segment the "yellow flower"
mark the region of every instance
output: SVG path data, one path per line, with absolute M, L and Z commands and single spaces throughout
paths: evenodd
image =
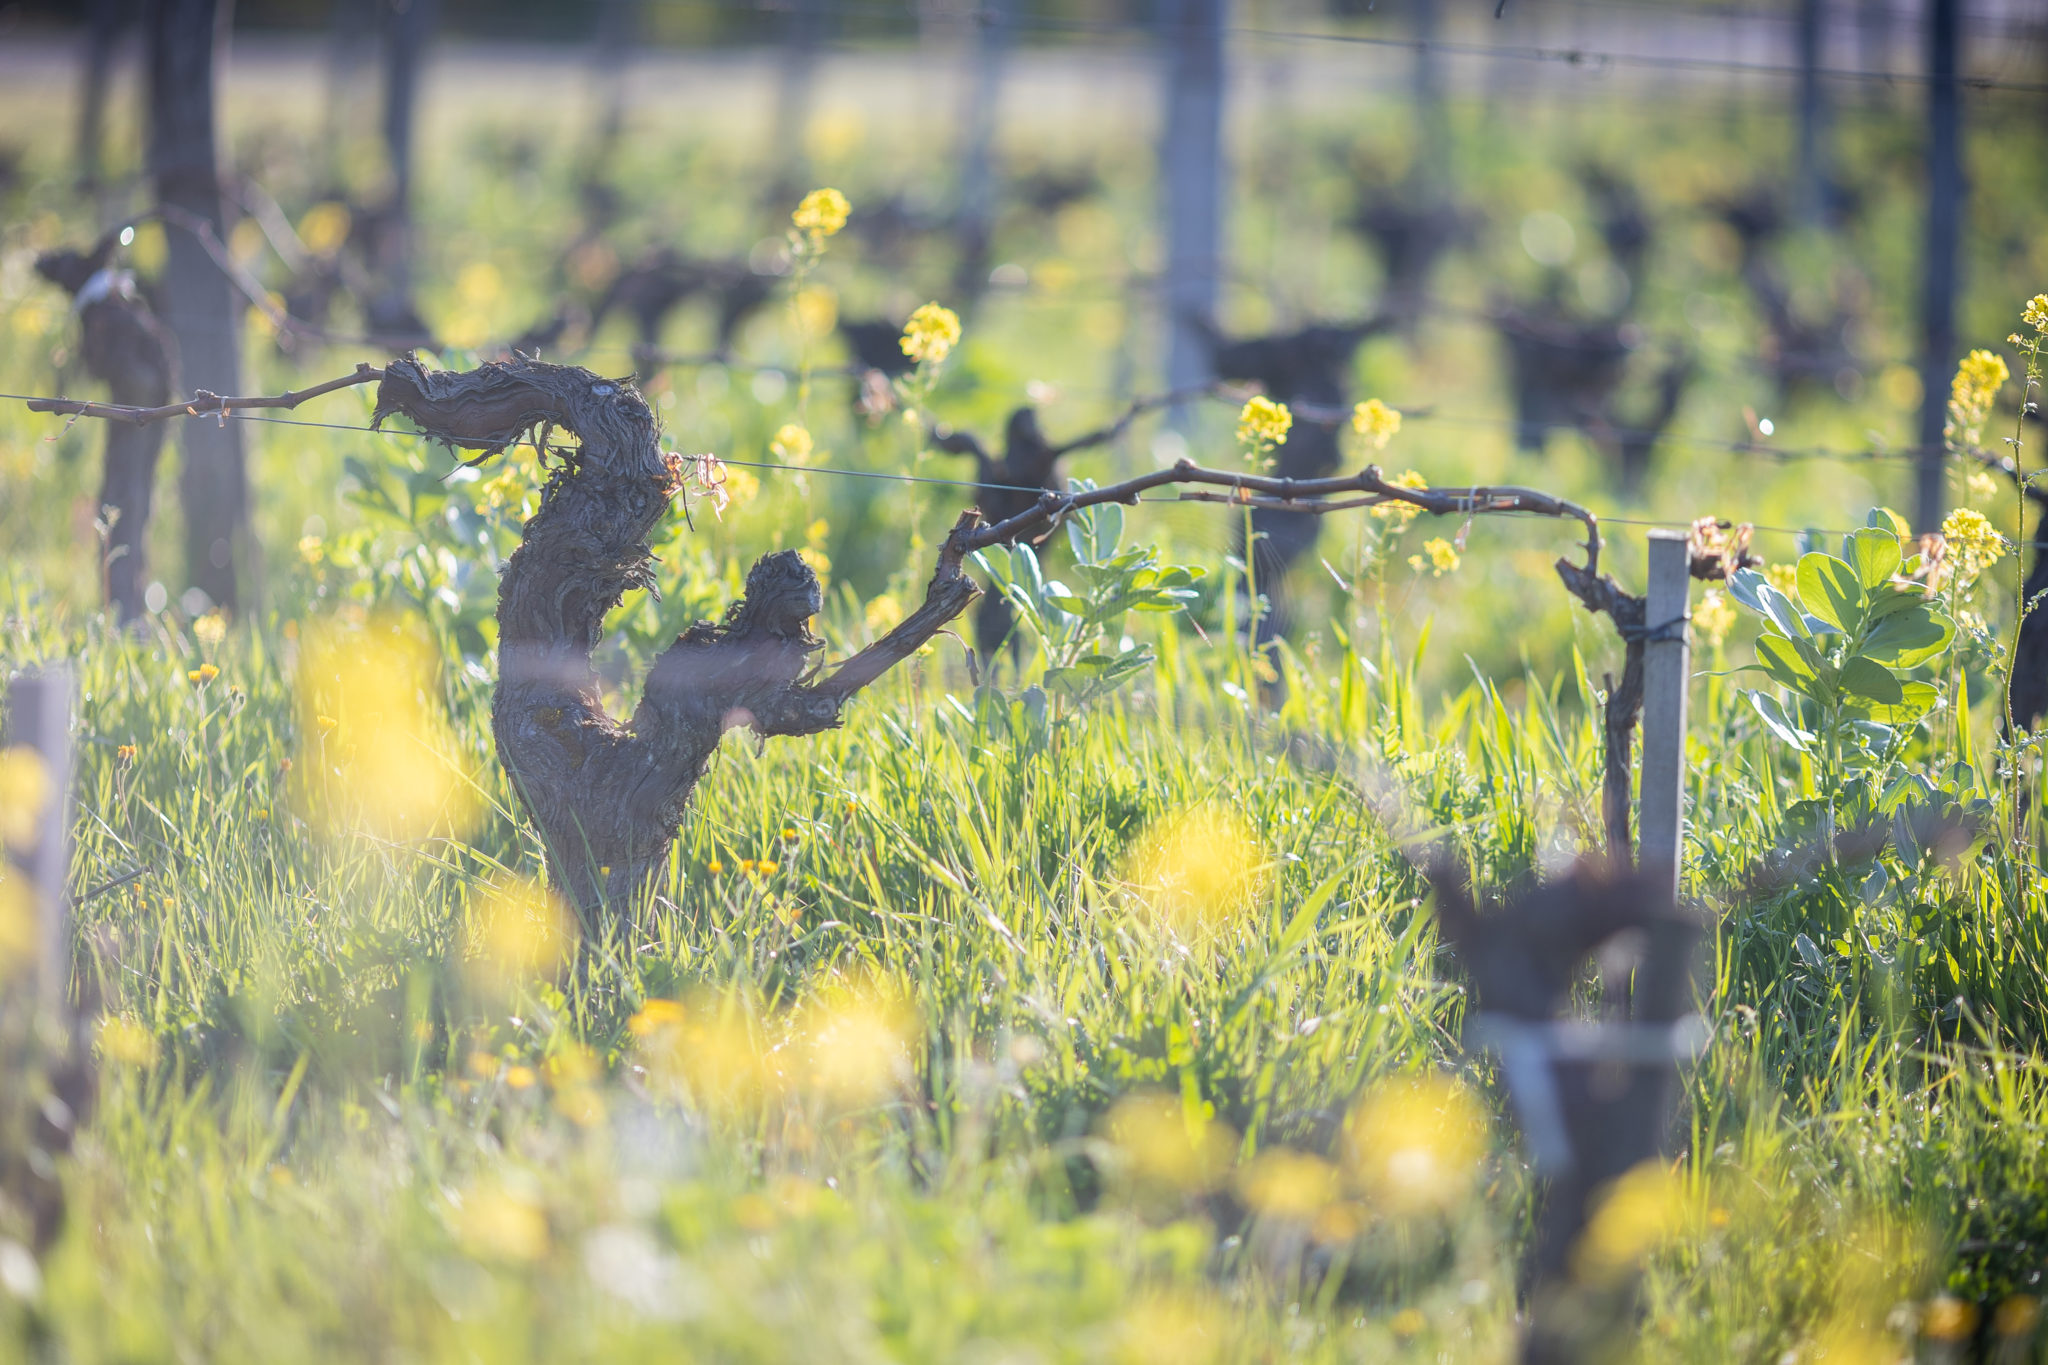
M 1966 489 L 1971 497 L 1980 501 L 1988 501 L 1996 495 L 1997 483 L 1987 471 L 1977 469 L 1969 472 L 1966 476 Z
M 108 1061 L 131 1066 L 145 1066 L 155 1059 L 155 1040 L 148 1030 L 138 1022 L 124 1017 L 109 1017 L 100 1024 L 98 1041 L 101 1055 Z
M 124 765 L 136 761 L 139 747 L 134 744 L 122 744 L 117 747 L 117 760 Z
M 1701 643 L 1716 649 L 1720 648 L 1736 622 L 1736 613 L 1722 591 L 1710 588 L 1703 595 L 1699 605 L 1692 611 L 1692 623 Z
M 1391 437 L 1398 433 L 1402 424 L 1401 412 L 1385 404 L 1377 397 L 1356 405 L 1351 422 L 1355 431 L 1364 436 L 1375 450 L 1384 449 Z
M 2038 294 L 2029 301 L 2023 312 L 2023 321 L 2038 330 L 2048 330 L 2048 294 Z
M 2023 1337 L 2031 1334 L 2040 1320 L 2041 1308 L 2039 1299 L 2029 1295 L 2017 1294 L 2004 1299 L 1995 1310 L 1993 1322 L 1995 1331 L 2000 1337 L 2009 1338 Z M 2048 303 L 2048 296 L 2042 296 L 2037 303 Z
M 709 861 L 706 865 L 706 869 L 709 875 L 714 876 L 718 876 L 722 875 L 724 868 L 722 861 L 715 858 Z
M 961 338 L 961 327 L 957 314 L 935 302 L 928 302 L 915 310 L 907 321 L 900 343 L 905 355 L 920 363 L 938 364 L 944 360 Z
M 1120 1099 L 1103 1121 L 1104 1134 L 1119 1156 L 1119 1165 L 1136 1184 L 1152 1189 L 1192 1194 L 1212 1188 L 1229 1172 L 1237 1137 L 1226 1122 L 1188 1113 L 1178 1098 L 1157 1094 L 1133 1094 Z
M 1364 1097 L 1351 1113 L 1346 1151 L 1349 1180 L 1374 1204 L 1402 1217 L 1453 1207 L 1470 1194 L 1479 1175 L 1486 1148 L 1486 1122 L 1483 1112 L 1466 1088 L 1445 1076 L 1389 1080 Z
M 1246 403 L 1241 411 L 1236 433 L 1238 442 L 1249 449 L 1260 451 L 1285 442 L 1294 420 L 1287 406 L 1262 396 L 1255 396 Z
M 1161 816 L 1139 836 L 1126 860 L 1123 876 L 1143 909 L 1185 938 L 1205 933 L 1248 912 L 1266 887 L 1265 854 L 1250 826 L 1235 808 L 1221 803 L 1201 803 Z
M 793 826 L 784 826 L 780 831 L 780 837 L 784 843 L 794 843 L 798 838 L 798 832 Z
M 775 860 L 761 859 L 754 863 L 755 870 L 762 876 L 772 875 L 778 870 L 779 865 Z
M 805 427 L 792 423 L 784 425 L 778 429 L 771 441 L 770 450 L 779 459 L 787 463 L 802 465 L 814 449 L 812 436 Z
M 647 1037 L 665 1028 L 679 1027 L 685 1019 L 685 1010 L 678 1001 L 656 998 L 645 1001 L 640 1011 L 636 1012 L 628 1021 L 629 1031 L 636 1037 Z
M 1944 1294 L 1928 1302 L 1922 1321 L 1922 1333 L 1926 1338 L 1936 1341 L 1961 1341 L 1969 1337 L 1975 1330 L 1978 1315 L 1974 1304 Z
M 210 649 L 216 647 L 224 640 L 227 628 L 225 618 L 217 611 L 196 618 L 192 624 L 192 634 L 197 641 Z
M 536 1074 L 533 1068 L 524 1065 L 512 1066 L 507 1072 L 505 1079 L 508 1086 L 515 1090 L 523 1090 L 532 1086 L 536 1080 Z
M 1943 522 L 1941 534 L 1946 553 L 1945 560 L 1961 588 L 1968 588 L 1982 572 L 2004 556 L 2005 541 L 1982 513 L 1968 508 L 1957 508 Z
M 1433 577 L 1440 577 L 1446 573 L 1454 571 L 1460 566 L 1461 556 L 1455 547 L 1447 540 L 1437 536 L 1424 543 L 1424 555 L 1410 556 L 1409 564 L 1415 572 L 1420 573 L 1427 569 Z
M 1403 1338 L 1412 1337 L 1423 1331 L 1427 1324 L 1425 1316 L 1417 1309 L 1411 1307 L 1400 1310 L 1392 1318 L 1389 1325 L 1396 1335 Z
M 189 683 L 199 686 L 203 686 L 209 683 L 219 675 L 220 670 L 214 665 L 206 664 L 195 670 L 189 671 L 187 675 Z
M 1782 562 L 1767 566 L 1765 572 L 1766 581 L 1775 589 L 1796 603 L 1799 599 L 1797 588 L 1797 570 L 1795 564 Z
M 466 1191 L 451 1220 L 456 1234 L 470 1254 L 494 1260 L 527 1263 L 538 1259 L 549 1250 L 549 1228 L 545 1212 L 521 1195 L 497 1186 L 478 1186 Z
M 815 241 L 835 234 L 845 226 L 850 213 L 850 204 L 846 196 L 837 189 L 826 187 L 813 190 L 806 195 L 792 214 L 792 224 Z
M 2000 390 L 2009 377 L 2009 370 L 2004 360 L 1992 352 L 1980 349 L 1971 351 L 1959 365 L 1952 382 L 1951 398 L 1948 406 L 1949 418 L 1944 435 L 1950 441 L 1975 447 L 1981 440 L 1981 428 Z
M 1388 524 L 1388 534 L 1397 534 L 1408 526 L 1422 510 L 1411 503 L 1392 501 L 1370 507 L 1369 512 L 1373 517 Z M 1419 490 L 1428 488 L 1426 479 L 1416 471 L 1411 469 L 1387 481 L 1397 486 Z

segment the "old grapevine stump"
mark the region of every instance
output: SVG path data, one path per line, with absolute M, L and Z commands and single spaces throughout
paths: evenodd
M 376 421 L 400 414 L 448 445 L 494 454 L 530 434 L 559 462 L 502 575 L 498 608 L 500 675 L 491 717 L 498 754 L 548 850 L 551 879 L 588 922 L 605 908 L 621 913 L 646 891 L 680 827 L 687 802 L 725 732 L 742 726 L 762 735 L 804 735 L 836 727 L 847 699 L 919 647 L 970 603 L 977 590 L 960 569 L 978 515 L 964 515 L 944 544 L 924 603 L 894 631 L 820 679 L 812 661 L 823 645 L 807 628 L 823 599 L 818 579 L 793 550 L 768 553 L 749 570 L 744 597 L 717 623 L 697 622 L 656 660 L 630 721 L 607 714 L 590 660 L 606 614 L 630 589 L 654 589 L 648 536 L 682 488 L 683 461 L 662 451 L 653 412 L 632 384 L 573 367 L 517 358 L 465 372 L 431 371 L 410 358 L 389 365 L 378 389 Z M 580 438 L 575 446 L 550 447 L 547 433 L 559 429 Z

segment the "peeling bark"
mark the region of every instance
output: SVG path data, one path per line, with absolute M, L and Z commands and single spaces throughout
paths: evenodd
M 923 605 L 891 633 L 819 680 L 814 658 L 823 645 L 807 628 L 823 601 L 818 578 L 793 550 L 766 554 L 749 570 L 744 597 L 717 623 L 697 622 L 656 660 L 630 722 L 607 714 L 591 659 L 606 614 L 630 589 L 654 589 L 648 536 L 681 487 L 681 460 L 662 452 L 653 412 L 633 385 L 582 369 L 517 358 L 466 372 L 429 371 L 410 358 L 390 364 L 379 388 L 376 421 L 401 414 L 447 444 L 493 454 L 528 435 L 558 428 L 581 439 L 565 450 L 502 576 L 498 608 L 500 675 L 491 717 L 499 755 L 548 849 L 551 879 L 589 921 L 600 912 L 623 914 L 647 889 L 680 827 L 689 798 L 726 731 L 746 727 L 763 736 L 812 734 L 838 726 L 846 702 L 962 612 L 978 591 L 960 568 L 980 518 L 966 513 L 947 538 Z

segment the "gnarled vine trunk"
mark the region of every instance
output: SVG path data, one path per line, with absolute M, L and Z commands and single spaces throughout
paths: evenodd
M 845 702 L 963 611 L 978 591 L 960 569 L 978 514 L 964 514 L 943 547 L 924 604 L 893 631 L 819 680 L 811 661 L 823 645 L 807 628 L 823 601 L 818 578 L 793 550 L 764 555 L 747 575 L 745 595 L 718 623 L 698 622 L 657 658 L 630 722 L 607 714 L 591 659 L 607 612 L 631 589 L 654 589 L 648 536 L 682 486 L 682 461 L 661 451 L 654 413 L 632 384 L 573 367 L 516 358 L 465 372 L 430 371 L 410 358 L 389 364 L 379 387 L 376 421 L 401 414 L 446 443 L 493 454 L 532 433 L 571 431 L 581 443 L 565 450 L 502 576 L 498 607 L 500 678 L 493 705 L 494 740 L 522 803 L 547 843 L 551 879 L 587 919 L 603 908 L 624 912 L 646 890 L 679 829 L 687 802 L 725 732 L 743 726 L 763 735 L 809 735 L 838 725 Z

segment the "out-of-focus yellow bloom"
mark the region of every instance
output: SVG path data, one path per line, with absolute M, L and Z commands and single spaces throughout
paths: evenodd
M 629 1018 L 628 1030 L 636 1039 L 651 1036 L 666 1028 L 680 1027 L 686 1018 L 683 1006 L 677 1001 L 657 998 L 647 1000 L 639 1011 Z
M 2015 1294 L 2001 1301 L 1993 1313 L 1993 1331 L 2003 1339 L 2030 1337 L 2041 1319 L 2041 1304 L 2038 1298 L 2025 1294 Z M 2048 296 L 2040 296 L 2035 302 L 2048 304 Z
M 456 1236 L 468 1253 L 481 1259 L 520 1263 L 533 1262 L 547 1253 L 551 1242 L 545 1211 L 535 1203 L 496 1184 L 478 1184 L 466 1191 L 451 1220 Z
M 1970 508 L 1956 508 L 1945 518 L 1941 530 L 1945 563 L 1960 587 L 1967 589 L 1986 570 L 2005 554 L 2005 541 L 1982 513 Z
M 779 428 L 770 442 L 770 450 L 779 460 L 792 464 L 801 465 L 808 459 L 814 448 L 813 438 L 806 428 L 793 422 Z
M 1455 546 L 1440 536 L 1424 542 L 1424 554 L 1411 556 L 1409 561 L 1411 569 L 1418 573 L 1428 571 L 1432 577 L 1440 577 L 1457 569 L 1461 563 L 1461 557 Z
M 1355 431 L 1365 438 L 1374 450 L 1383 450 L 1392 437 L 1400 431 L 1402 424 L 1402 412 L 1387 405 L 1376 397 L 1356 405 L 1352 418 L 1352 425 Z
M 779 863 L 770 859 L 760 859 L 753 862 L 753 870 L 764 876 L 772 875 L 779 870 Z
M 911 1078 L 909 1042 L 915 1018 L 901 993 L 882 983 L 862 983 L 814 1004 L 798 1019 L 803 1065 L 799 1080 L 808 1092 L 833 1104 L 850 1107 L 878 1102 Z
M 36 844 L 43 819 L 55 795 L 53 784 L 43 759 L 34 749 L 21 744 L 0 752 L 0 842 L 18 851 L 24 851 Z
M 1427 1319 L 1421 1311 L 1410 1306 L 1397 1312 L 1388 1323 L 1395 1335 L 1404 1339 L 1418 1335 L 1427 1327 Z
M 351 227 L 351 213 L 345 205 L 336 201 L 324 201 L 309 208 L 298 223 L 297 232 L 306 249 L 315 256 L 328 256 L 338 251 L 346 243 Z
M 1261 1214 L 1274 1218 L 1307 1221 L 1338 1199 L 1340 1188 L 1338 1172 L 1330 1163 L 1312 1155 L 1286 1149 L 1273 1149 L 1261 1154 L 1237 1175 L 1236 1186 L 1247 1205 Z
M 1104 1135 L 1115 1148 L 1132 1177 L 1141 1187 L 1183 1194 L 1199 1193 L 1214 1188 L 1229 1171 L 1238 1139 L 1228 1124 L 1213 1119 L 1189 1116 L 1180 1100 L 1163 1094 L 1141 1094 L 1124 1097 L 1110 1111 L 1104 1123 Z
M 1974 499 L 1980 501 L 1988 501 L 1996 495 L 1998 486 L 1991 474 L 1983 469 L 1973 469 L 1966 474 L 1965 479 L 1966 492 Z
M 799 831 L 792 826 L 783 826 L 779 832 L 780 839 L 785 843 L 795 843 L 799 837 Z
M 1446 1076 L 1392 1079 L 1371 1090 L 1351 1111 L 1346 1148 L 1348 1172 L 1355 1185 L 1376 1206 L 1400 1217 L 1450 1209 L 1468 1196 L 1479 1173 L 1486 1146 L 1486 1124 L 1483 1112 L 1466 1088 Z
M 297 543 L 297 550 L 302 562 L 311 565 L 318 564 L 324 556 L 324 542 L 319 536 L 307 535 L 301 537 Z
M 1921 1333 L 1928 1340 L 1948 1342 L 1962 1341 L 1970 1337 L 1975 1331 L 1978 1319 L 1978 1311 L 1975 1305 L 1965 1300 L 1949 1295 L 1942 1295 L 1930 1300 L 1922 1316 Z
M 487 884 L 474 897 L 469 911 L 473 950 L 466 967 L 474 988 L 499 994 L 537 977 L 551 977 L 570 956 L 576 936 L 575 920 L 543 885 L 521 880 Z
M 194 685 L 203 687 L 218 677 L 220 672 L 219 668 L 211 664 L 205 664 L 197 669 L 188 671 L 187 676 L 188 682 Z
M 192 633 L 196 641 L 209 649 L 217 647 L 224 641 L 227 627 L 225 619 L 219 612 L 211 612 L 196 618 L 192 623 Z
M 1149 1295 L 1128 1308 L 1119 1327 L 1115 1358 L 1117 1365 L 1211 1365 L 1223 1358 L 1229 1325 L 1224 1313 L 1208 1299 L 1182 1293 Z
M 714 858 L 707 862 L 706 869 L 708 874 L 715 877 L 723 874 L 724 866 L 721 860 Z
M 1248 909 L 1264 888 L 1264 856 L 1247 823 L 1231 809 L 1204 802 L 1161 817 L 1140 835 L 1125 863 L 1124 880 L 1151 916 L 1185 938 L 1216 926 Z
M 1692 610 L 1692 624 L 1701 643 L 1712 649 L 1720 649 L 1736 623 L 1737 614 L 1724 593 L 1718 589 L 1710 588 L 1703 593 L 1700 603 Z
M 864 609 L 864 625 L 870 635 L 876 637 L 885 635 L 901 623 L 904 617 L 903 608 L 894 596 L 885 593 L 869 600 Z
M 1687 1201 L 1682 1182 L 1671 1168 L 1655 1160 L 1641 1163 L 1614 1182 L 1606 1192 L 1573 1253 L 1574 1272 L 1584 1281 L 1609 1281 L 1636 1268 L 1644 1257 L 1683 1231 L 1688 1219 Z
M 534 1085 L 537 1079 L 536 1073 L 530 1066 L 518 1065 L 508 1069 L 505 1076 L 506 1085 L 513 1090 L 524 1090 Z
M 0 873 L 0 983 L 35 966 L 40 945 L 37 913 L 26 879 L 16 872 Z
M 497 1072 L 499 1064 L 497 1057 L 487 1051 L 475 1050 L 468 1055 L 467 1064 L 471 1072 L 480 1077 L 489 1077 Z
M 822 187 L 808 193 L 793 212 L 791 220 L 796 229 L 810 237 L 814 241 L 837 234 L 845 225 L 850 215 L 850 204 L 846 196 L 836 188 Z
M 117 761 L 124 765 L 131 764 L 136 760 L 138 752 L 138 746 L 134 744 L 122 744 L 117 746 Z
M 1951 442 L 1973 447 L 1981 443 L 1981 430 L 1999 391 L 2009 378 L 2009 370 L 2004 360 L 1993 352 L 1979 349 L 1969 353 L 1959 365 L 1953 379 L 1945 435 Z
M 793 301 L 798 326 L 806 337 L 817 339 L 827 336 L 834 330 L 839 316 L 837 298 L 835 291 L 821 285 L 811 285 L 798 291 Z
M 636 1031 L 638 1052 L 653 1084 L 685 1095 L 697 1105 L 731 1110 L 749 1108 L 785 1091 L 787 1083 L 749 1021 L 750 1012 L 738 997 L 704 997 L 691 1003 L 651 1002 L 640 1013 L 641 1029 Z
M 461 835 L 475 827 L 483 808 L 474 783 L 466 778 L 456 738 L 439 700 L 437 657 L 419 626 L 403 618 L 378 615 L 357 630 L 330 623 L 308 631 L 302 646 L 296 690 L 303 734 L 327 737 L 297 770 L 294 784 L 299 814 L 325 836 L 356 830 L 389 840 Z
M 102 1021 L 98 1034 L 98 1045 L 101 1056 L 108 1061 L 125 1066 L 144 1067 L 154 1061 L 156 1053 L 155 1040 L 149 1031 L 138 1022 L 125 1016 L 113 1016 Z
M 1775 589 L 1797 604 L 1799 599 L 1797 584 L 1797 564 L 1783 562 L 1766 565 L 1765 574 L 1766 581 Z
M 1241 410 L 1235 435 L 1240 445 L 1252 451 L 1261 452 L 1285 442 L 1293 422 L 1292 414 L 1286 405 L 1261 395 L 1250 398 Z
M 905 326 L 900 342 L 903 353 L 916 362 L 935 364 L 943 362 L 961 338 L 961 327 L 958 315 L 934 301 L 920 306 L 910 316 Z
M 2048 330 L 2048 294 L 2040 294 L 2033 297 L 2024 308 L 2022 321 L 2038 330 Z

